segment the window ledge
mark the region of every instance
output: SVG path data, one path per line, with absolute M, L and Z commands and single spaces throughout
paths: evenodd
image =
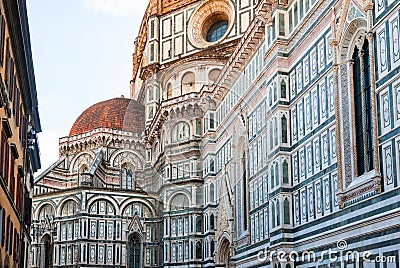
M 339 193 L 340 203 L 340 208 L 343 208 L 352 205 L 377 194 L 381 193 L 382 188 L 381 187 L 381 175 L 377 174 L 375 170 L 373 170 L 367 173 L 366 173 L 359 177 L 355 178 L 343 192 Z

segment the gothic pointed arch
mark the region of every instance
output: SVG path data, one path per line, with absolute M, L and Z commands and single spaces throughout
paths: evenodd
M 235 203 L 236 210 L 235 212 L 237 221 L 236 224 L 237 233 L 238 237 L 243 236 L 247 232 L 248 228 L 248 195 L 247 197 L 248 189 L 248 182 L 247 178 L 248 176 L 247 172 L 248 168 L 248 158 L 247 151 L 248 141 L 245 135 L 239 137 L 238 144 L 236 154 L 236 159 L 239 159 L 236 172 L 235 190 L 235 197 L 236 205 Z
M 376 105 L 374 69 L 374 56 L 373 37 L 369 32 L 366 18 L 360 15 L 350 21 L 344 33 L 338 46 L 339 52 L 339 67 L 335 70 L 337 77 L 336 83 L 339 89 L 336 94 L 337 115 L 336 128 L 336 139 L 333 146 L 338 146 L 338 165 L 343 167 L 339 172 L 339 190 L 345 191 L 340 196 L 340 206 L 352 200 L 361 200 L 358 196 L 366 196 L 366 192 L 377 193 L 381 192 L 377 143 Z
M 231 251 L 231 244 L 228 238 L 224 236 L 220 241 L 217 253 L 217 261 L 219 265 L 219 267 L 230 267 Z
M 134 232 L 128 236 L 127 249 L 127 268 L 142 268 L 143 266 L 143 238 L 141 234 L 136 232 Z
M 50 268 L 52 267 L 53 259 L 53 245 L 52 240 L 50 235 L 46 233 L 46 234 L 43 235 L 41 240 L 40 257 L 40 267 L 46 268 Z
M 81 170 L 83 166 L 90 167 L 94 159 L 94 155 L 91 153 L 87 152 L 83 152 L 83 153 L 78 154 L 74 159 L 71 165 L 71 173 L 77 173 Z

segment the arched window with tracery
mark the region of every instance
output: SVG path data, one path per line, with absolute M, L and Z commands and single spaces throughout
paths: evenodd
M 189 208 L 189 200 L 186 195 L 182 194 L 176 194 L 172 199 L 170 203 L 170 210 L 173 211 L 184 210 Z
M 188 140 L 190 136 L 190 127 L 188 123 L 186 122 L 178 122 L 174 127 L 172 133 L 172 137 L 171 141 L 174 142 L 180 142 Z
M 354 109 L 355 113 L 354 118 L 355 122 L 356 150 L 357 175 L 359 176 L 373 169 L 374 155 L 373 136 L 372 113 L 370 66 L 369 53 L 369 44 L 367 40 L 365 40 L 361 50 L 357 47 L 355 47 L 352 58 L 353 62 L 353 71 L 354 103 Z
M 121 188 L 123 189 L 127 189 L 131 190 L 135 188 L 135 184 L 133 176 L 133 172 L 131 168 L 130 168 L 126 165 L 125 164 L 121 170 Z
M 61 212 L 61 216 L 71 216 L 76 214 L 77 208 L 77 203 L 75 201 L 71 200 L 66 202 L 65 202 L 62 208 Z
M 48 204 L 46 205 L 44 205 L 40 210 L 38 218 L 39 221 L 44 221 L 48 219 L 50 220 L 53 219 L 54 215 L 54 210 L 52 206 Z

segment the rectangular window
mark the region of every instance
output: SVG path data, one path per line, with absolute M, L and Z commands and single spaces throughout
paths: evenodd
M 154 19 L 152 22 L 151 20 L 150 29 L 150 38 L 154 38 L 154 34 L 155 30 Z
M 3 219 L 3 214 L 5 213 L 4 209 L 0 206 L 0 246 L 3 242 L 3 229 L 4 227 L 2 219 Z
M 303 1 L 305 0 L 299 0 L 300 12 L 300 22 L 303 18 L 304 14 L 304 8 Z
M 6 238 L 6 213 L 4 209 L 3 208 L 3 212 L 1 216 L 1 220 L 0 218 L 2 228 L 1 232 L 0 236 L 1 234 L 1 246 L 4 247 Z
M 215 129 L 215 126 L 214 113 L 210 113 L 210 129 L 213 130 Z
M 1 134 L 1 153 L 0 157 L 1 161 L 0 165 L 1 174 L 5 183 L 8 184 L 8 177 L 7 179 L 8 174 L 8 170 L 9 152 L 9 146 L 7 140 L 8 140 L 6 134 L 4 130 L 3 130 Z
M 201 119 L 196 119 L 196 134 L 198 135 L 202 135 L 202 130 Z
M 14 201 L 15 201 L 15 171 L 14 167 L 15 161 L 13 154 L 11 154 L 10 166 L 9 171 L 9 190 Z
M 3 66 L 4 64 L 4 54 L 5 36 L 5 22 L 4 17 L 5 16 L 1 15 L 0 24 L 1 22 L 0 29 L 0 65 Z
M 285 18 L 284 14 L 280 13 L 279 14 L 279 35 L 284 36 L 285 36 Z
M 155 58 L 154 55 L 155 55 L 154 52 L 154 44 L 151 44 L 150 47 L 150 61 L 153 62 Z
M 290 9 L 289 12 L 289 32 L 291 33 L 293 29 L 293 16 L 292 18 L 293 14 L 293 9 Z
M 272 25 L 272 40 L 275 40 L 276 36 L 276 25 L 275 20 L 273 20 Z
M 8 216 L 7 221 L 7 245 L 6 249 L 9 254 L 11 255 L 12 253 L 13 238 L 12 236 L 13 224 L 11 220 L 10 221 L 10 216 Z
M 14 260 L 18 260 L 18 255 L 19 241 L 19 237 L 16 229 L 14 227 L 14 245 L 13 252 L 12 252 Z
M 311 0 L 305 0 L 305 13 L 307 13 L 309 9 L 309 1 Z
M 14 111 L 15 121 L 18 127 L 20 124 L 20 118 L 19 120 L 20 114 L 20 95 L 19 90 L 16 86 L 15 89 L 15 100 L 13 104 Z

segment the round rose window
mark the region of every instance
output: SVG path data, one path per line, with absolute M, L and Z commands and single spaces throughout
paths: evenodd
M 229 0 L 216 0 L 212 1 L 208 1 L 198 7 L 197 9 L 191 17 L 189 22 L 188 35 L 189 40 L 192 45 L 197 48 L 205 48 L 223 41 L 228 35 L 228 34 L 233 27 L 235 15 L 234 7 Z

